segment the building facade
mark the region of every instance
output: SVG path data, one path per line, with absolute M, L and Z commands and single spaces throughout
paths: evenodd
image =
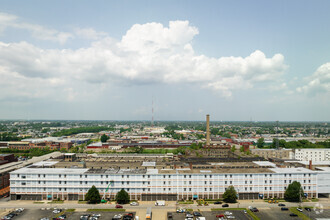
M 316 148 L 303 148 L 299 149 L 295 149 L 295 158 L 296 160 L 305 161 L 310 161 L 308 160 L 315 161 L 329 161 L 330 159 L 330 149 Z
M 240 199 L 283 198 L 287 186 L 294 181 L 299 181 L 308 197 L 318 197 L 318 172 L 303 168 L 270 168 L 265 171 L 251 173 L 242 171 L 237 173 L 231 173 L 215 172 L 208 170 L 192 170 L 187 168 L 174 170 L 142 169 L 103 169 L 81 168 L 47 168 L 47 164 L 39 164 L 39 166 L 34 165 L 13 171 L 10 174 L 11 200 L 37 200 L 52 199 L 73 200 L 83 200 L 89 189 L 94 185 L 99 189 L 101 196 L 105 199 L 113 199 L 118 191 L 125 189 L 129 194 L 131 199 L 138 200 L 155 200 L 160 199 L 169 201 L 171 200 L 194 199 L 219 199 L 230 185 L 234 186 Z M 330 172 L 322 172 L 322 176 L 323 180 L 329 178 Z
M 251 153 L 258 156 L 266 158 L 266 159 L 271 158 L 292 159 L 294 158 L 294 154 L 292 150 L 290 149 L 254 149 L 250 149 Z

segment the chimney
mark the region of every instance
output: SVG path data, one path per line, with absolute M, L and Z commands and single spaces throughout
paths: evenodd
M 312 167 L 312 160 L 310 160 L 309 163 L 309 169 L 312 170 L 313 170 Z
M 209 126 L 210 120 L 210 116 L 208 113 L 206 116 L 206 146 L 209 146 L 210 144 L 210 126 L 209 128 L 210 124 Z

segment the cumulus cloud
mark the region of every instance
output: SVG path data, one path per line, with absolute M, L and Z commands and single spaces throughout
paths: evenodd
M 0 13 L 0 32 L 5 32 L 3 31 L 7 28 L 14 28 L 19 29 L 26 30 L 30 32 L 34 38 L 42 40 L 52 41 L 57 42 L 61 44 L 64 44 L 68 39 L 73 38 L 73 34 L 66 32 L 61 32 L 54 29 L 48 28 L 42 26 L 37 24 L 33 24 L 21 21 L 20 18 L 14 15 L 5 13 Z
M 305 79 L 308 83 L 302 87 L 298 87 L 296 91 L 301 92 L 311 95 L 315 95 L 319 93 L 326 93 L 330 92 L 330 63 L 326 63 L 322 65 L 310 76 Z
M 92 28 L 76 28 L 75 30 L 75 34 L 79 37 L 84 38 L 90 40 L 98 40 L 106 37 L 109 35 L 105 32 L 99 32 L 95 30 Z
M 256 50 L 246 57 L 224 57 L 216 58 L 195 54 L 193 47 L 193 39 L 199 32 L 197 28 L 191 25 L 186 21 L 170 21 L 168 28 L 159 23 L 136 24 L 132 26 L 120 40 L 116 41 L 103 32 L 97 32 L 92 29 L 75 29 L 75 34 L 94 40 L 89 47 L 76 49 L 43 49 L 26 42 L 6 43 L 0 42 L 0 66 L 3 70 L 2 74 L 7 74 L 5 80 L 21 82 L 30 80 L 38 84 L 42 84 L 51 88 L 65 86 L 66 90 L 62 90 L 68 95 L 70 100 L 74 100 L 80 94 L 75 90 L 82 88 L 78 85 L 86 83 L 97 85 L 109 85 L 118 84 L 132 85 L 162 83 L 167 84 L 194 84 L 204 88 L 216 91 L 225 97 L 229 97 L 237 90 L 252 88 L 257 85 L 277 81 L 285 71 L 286 67 L 283 55 L 277 53 L 268 59 L 262 51 Z M 13 24 L 17 24 L 17 18 L 2 15 L 0 17 L 0 22 L 7 19 Z M 50 36 L 59 36 L 61 32 L 51 31 Z M 38 86 L 41 95 L 48 94 L 43 92 L 44 86 Z M 29 89 L 24 90 L 27 94 Z

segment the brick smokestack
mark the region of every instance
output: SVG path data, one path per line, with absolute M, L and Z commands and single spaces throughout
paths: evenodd
M 209 146 L 210 144 L 210 116 L 208 113 L 206 116 L 206 145 Z
M 309 163 L 309 169 L 312 170 L 312 160 L 310 160 Z

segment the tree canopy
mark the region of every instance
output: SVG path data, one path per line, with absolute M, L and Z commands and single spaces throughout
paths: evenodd
M 115 200 L 116 200 L 118 204 L 125 204 L 129 203 L 130 199 L 128 193 L 123 189 L 121 189 L 116 195 Z
M 257 142 L 257 147 L 259 148 L 263 148 L 265 143 L 264 140 L 264 138 L 259 138 Z
M 290 184 L 289 184 L 284 194 L 284 198 L 286 201 L 293 202 L 301 202 L 301 198 L 303 198 L 304 194 L 303 190 L 300 183 L 296 181 L 294 181 Z
M 54 133 L 52 136 L 57 137 L 64 136 L 68 136 L 74 134 L 89 132 L 94 132 L 107 131 L 111 131 L 115 129 L 107 126 L 89 126 L 87 127 L 82 127 L 76 128 L 64 129 L 60 131 Z
M 235 203 L 237 200 L 237 193 L 234 187 L 233 186 L 229 186 L 226 190 L 222 197 L 224 198 L 222 199 L 226 202 L 231 203 Z
M 109 138 L 107 135 L 103 134 L 101 137 L 101 141 L 102 143 L 106 142 Z
M 93 185 L 89 190 L 86 195 L 85 200 L 88 201 L 93 204 L 100 203 L 101 201 L 101 199 L 98 189 Z

